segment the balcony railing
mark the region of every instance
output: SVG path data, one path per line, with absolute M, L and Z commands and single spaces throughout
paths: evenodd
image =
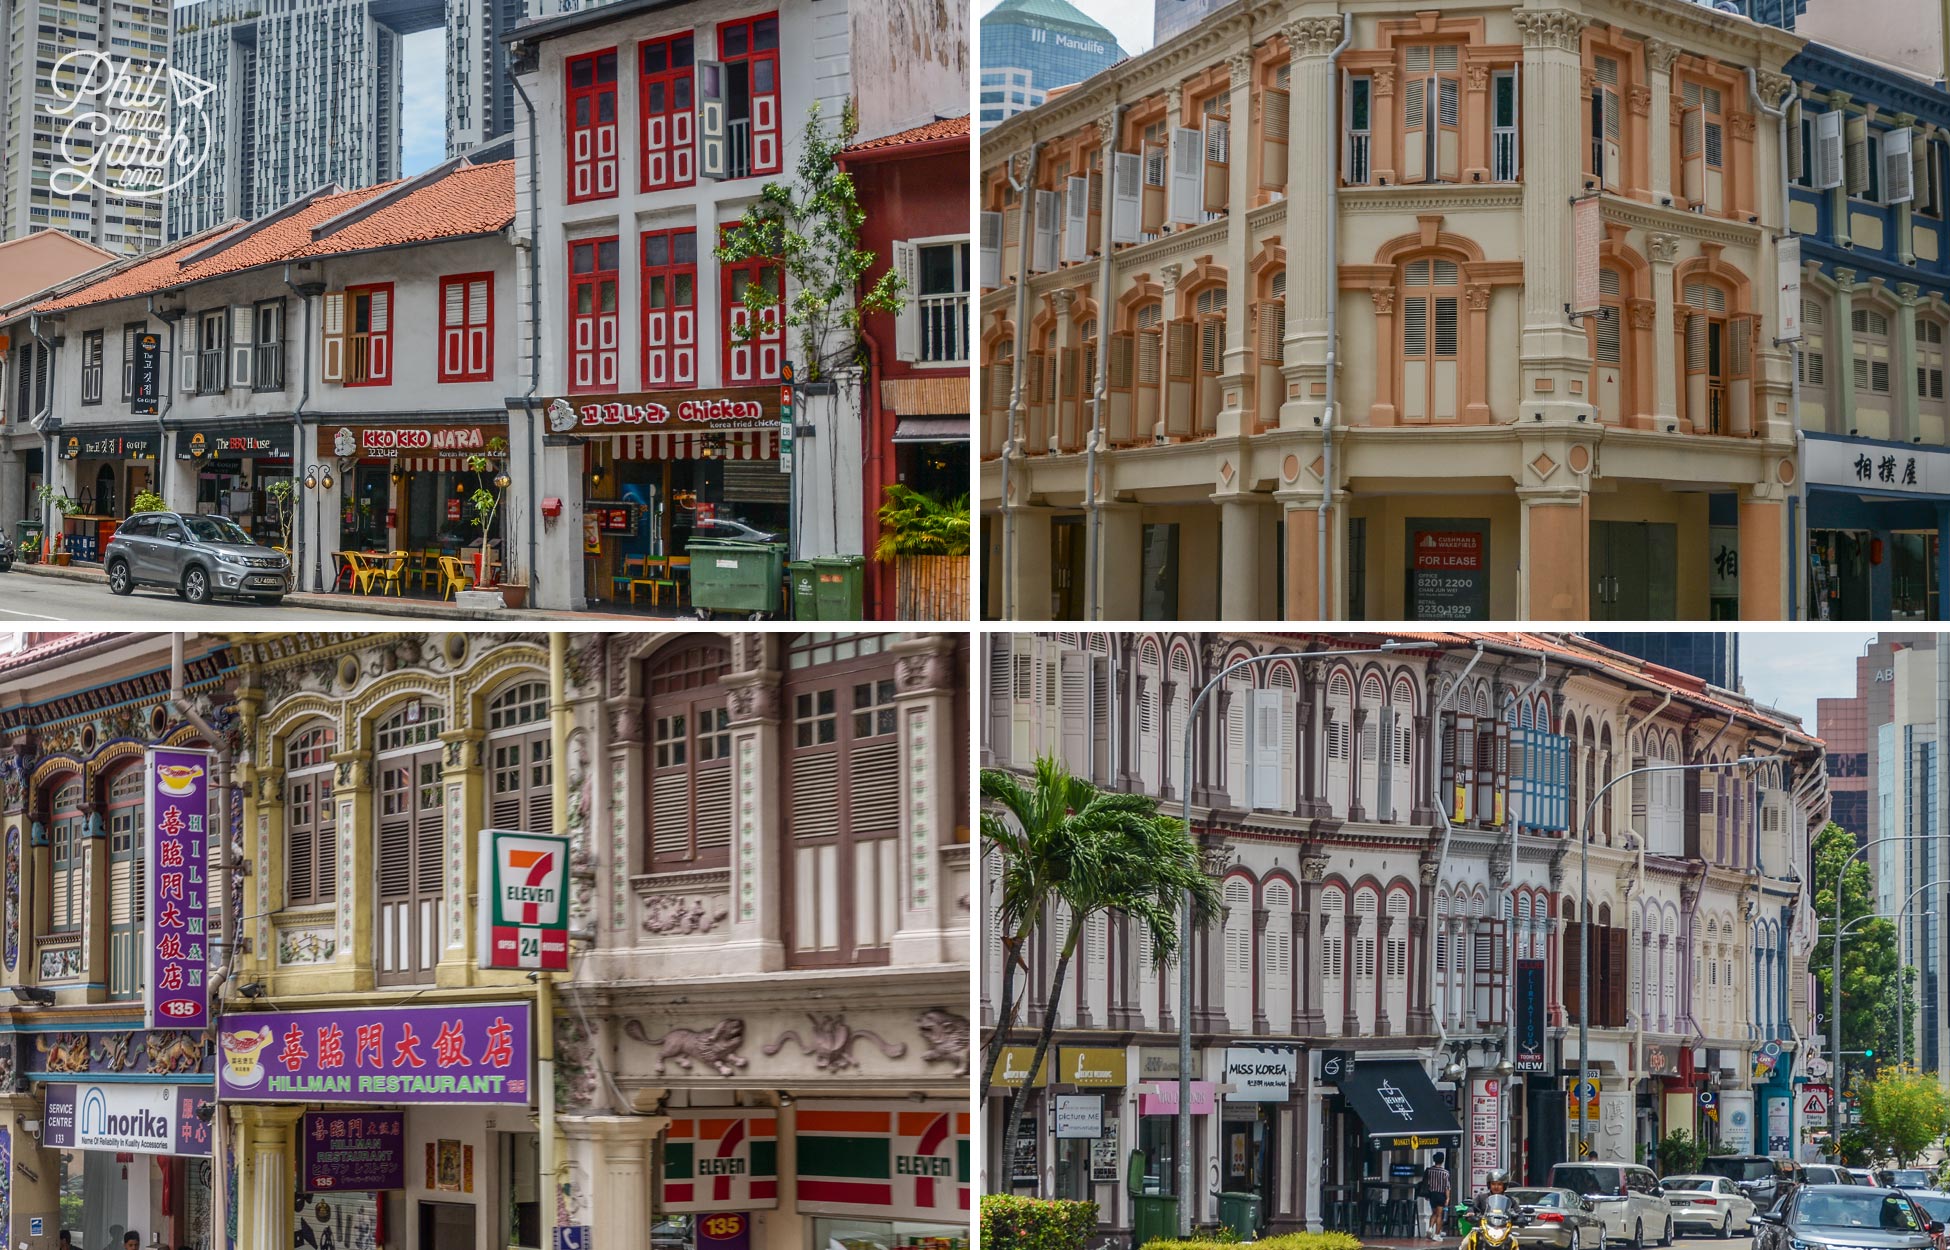
M 748 118 L 731 120 L 727 124 L 727 151 L 729 178 L 748 178 L 752 172 L 751 149 L 751 123 Z
M 202 349 L 198 355 L 198 370 L 197 393 L 206 395 L 219 392 L 223 389 L 224 373 L 224 349 Z
M 1517 130 L 1498 128 L 1493 135 L 1493 162 L 1492 177 L 1494 181 L 1503 182 L 1515 181 L 1518 175 L 1519 136 Z
M 370 368 L 371 358 L 371 335 L 366 332 L 354 332 L 347 335 L 347 347 L 345 371 L 345 379 L 348 384 L 368 382 L 371 378 Z
M 968 359 L 967 349 L 969 334 L 968 296 L 964 294 L 919 296 L 919 308 L 921 339 L 921 360 L 934 363 L 962 363 Z
M 1346 180 L 1349 185 L 1367 185 L 1370 181 L 1370 142 L 1371 136 L 1367 133 L 1353 133 L 1348 136 L 1348 166 L 1346 172 Z
M 277 391 L 283 389 L 282 362 L 282 344 L 278 342 L 256 344 L 253 350 L 253 389 L 259 391 Z

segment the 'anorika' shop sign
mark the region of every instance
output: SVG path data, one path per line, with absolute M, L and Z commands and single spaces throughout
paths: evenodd
M 232 1013 L 224 1017 L 219 1029 L 218 1099 L 243 1102 L 301 1102 L 528 1105 L 532 1094 L 530 1005 L 518 1002 L 486 1005 L 399 1007 L 360 1006 L 316 1011 Z

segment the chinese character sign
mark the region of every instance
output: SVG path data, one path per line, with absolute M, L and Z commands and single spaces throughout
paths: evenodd
M 305 1114 L 301 1122 L 304 1188 L 311 1191 L 334 1190 L 371 1191 L 405 1188 L 405 1160 L 404 1113 L 351 1110 Z
M 149 975 L 145 986 L 151 1027 L 200 1030 L 210 1026 L 206 979 L 209 961 L 206 930 L 208 822 L 213 818 L 212 790 L 216 783 L 208 751 L 153 748 L 146 753 L 148 783 L 146 817 L 148 873 L 145 929 L 149 947 Z
M 219 1100 L 529 1105 L 531 1093 L 530 1012 L 526 1003 L 459 1006 L 355 1007 L 339 1010 L 226 1014 L 219 1029 Z

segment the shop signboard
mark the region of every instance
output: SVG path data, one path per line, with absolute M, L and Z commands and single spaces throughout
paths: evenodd
M 1179 1052 L 1176 1046 L 1140 1046 L 1138 1050 L 1139 1080 L 1152 1081 L 1163 1079 L 1176 1080 L 1179 1076 Z M 1191 1051 L 1191 1076 L 1196 1079 L 1203 1079 L 1205 1075 L 1205 1051 L 1195 1048 Z
M 1470 1116 L 1469 1129 L 1470 1151 L 1470 1194 L 1480 1193 L 1487 1188 L 1489 1176 L 1501 1167 L 1503 1146 L 1502 1103 L 1502 1082 L 1496 1078 L 1480 1078 L 1470 1081 Z
M 743 1212 L 728 1212 L 703 1216 L 694 1223 L 697 1250 L 751 1250 L 751 1219 Z M 589 1250 L 586 1238 L 577 1250 Z
M 1838 487 L 1876 494 L 1940 494 L 1950 489 L 1950 451 L 1926 449 L 1911 445 L 1811 434 L 1807 435 L 1801 470 L 1810 485 Z
M 634 501 L 610 500 L 584 501 L 585 517 L 592 517 L 599 541 L 601 537 L 634 537 L 638 531 L 638 516 L 644 506 Z
M 474 424 L 428 426 L 392 425 L 342 426 L 320 426 L 318 441 L 318 454 L 335 456 L 398 457 L 485 454 L 492 439 L 505 437 L 505 427 Z
M 1059 1048 L 1060 1059 L 1056 1076 L 1058 1082 L 1081 1086 L 1124 1086 L 1127 1082 L 1127 1052 L 1121 1048 L 1072 1047 L 1064 1046 Z
M 798 1163 L 798 1208 L 801 1214 L 862 1216 L 870 1218 L 924 1220 L 965 1228 L 971 1207 L 969 1112 L 958 1107 L 900 1102 L 800 1101 L 798 1105 L 795 1140 Z
M 1101 1136 L 1103 1125 L 1103 1095 L 1059 1095 L 1054 1100 L 1052 1123 L 1054 1136 L 1059 1139 L 1094 1139 Z
M 1720 1149 L 1722 1153 L 1751 1154 L 1754 1147 L 1754 1122 L 1753 1092 L 1746 1090 L 1725 1090 L 1720 1093 Z
M 777 1111 L 768 1108 L 748 1109 L 717 1108 L 674 1114 L 665 1136 L 660 1208 L 681 1214 L 776 1208 L 777 1204 Z
M 211 1103 L 212 1092 L 208 1087 L 127 1082 L 114 1084 L 56 1083 L 46 1084 L 42 1139 L 45 1146 L 88 1151 L 210 1157 L 210 1126 L 197 1112 Z
M 206 871 L 207 822 L 213 817 L 211 797 L 215 782 L 211 754 L 207 750 L 150 748 L 146 752 L 145 852 L 150 869 L 146 882 L 145 927 L 149 964 L 145 989 L 150 1027 L 199 1031 L 209 1027 Z
M 1791 1098 L 1783 1096 L 1766 1098 L 1764 1105 L 1766 1114 L 1768 1154 L 1779 1157 L 1789 1157 L 1792 1149 L 1791 1116 Z
M 60 454 L 62 459 L 155 459 L 157 452 L 157 435 L 152 431 L 145 433 L 129 434 L 119 433 L 86 433 L 70 434 L 62 440 Z
M 1022 1087 L 1029 1075 L 1029 1066 L 1034 1056 L 1035 1048 L 1031 1046 L 1003 1046 L 993 1074 L 994 1083 L 1014 1087 Z M 1054 1053 L 1053 1049 L 1045 1053 L 1043 1061 L 1036 1074 L 1035 1085 L 1047 1085 L 1049 1081 L 1049 1066 Z
M 182 432 L 178 434 L 176 457 L 179 461 L 200 461 L 213 457 L 266 457 L 285 458 L 292 454 L 292 438 L 287 430 L 259 433 L 195 430 Z
M 779 422 L 779 388 L 765 386 L 690 392 L 661 391 L 613 395 L 552 398 L 545 406 L 550 434 L 582 434 L 759 430 L 775 428 Z
M 796 411 L 794 385 L 794 367 L 789 362 L 783 366 L 782 384 L 780 390 L 779 449 L 780 472 L 790 473 L 792 468 L 794 438 L 796 431 Z
M 1410 559 L 1408 573 L 1408 617 L 1418 620 L 1479 620 L 1488 618 L 1490 525 L 1487 520 L 1410 518 L 1406 523 Z
M 1547 1071 L 1546 1040 L 1547 990 L 1544 960 L 1520 959 L 1516 961 L 1515 1000 L 1515 1039 L 1513 1061 L 1515 1072 L 1539 1073 Z
M 1113 1116 L 1103 1126 L 1103 1130 L 1091 1147 L 1090 1168 L 1092 1183 L 1115 1183 L 1121 1179 L 1121 1164 L 1119 1158 L 1119 1125 Z
M 479 878 L 485 895 L 479 914 L 478 948 L 482 968 L 563 971 L 568 970 L 567 869 L 570 845 L 568 837 L 491 829 L 482 831 L 479 840 Z
M 1175 1078 L 1139 1086 L 1139 1115 L 1177 1115 L 1179 1085 Z M 1210 1081 L 1193 1080 L 1189 1083 L 1190 1113 L 1194 1116 L 1212 1115 L 1216 1105 L 1216 1086 Z
M 161 336 L 151 330 L 136 334 L 131 391 L 131 412 L 137 415 L 158 415 L 161 386 L 160 382 Z
M 482 1005 L 410 1006 L 353 1005 L 327 1010 L 228 1013 L 219 1024 L 218 1096 L 220 1101 L 528 1105 L 531 1094 L 530 1006 L 525 1001 Z
M 1340 1083 L 1349 1073 L 1352 1063 L 1352 1051 L 1330 1049 L 1321 1052 L 1320 1067 L 1320 1080 L 1323 1085 L 1338 1087 Z
M 1227 1102 L 1286 1102 L 1298 1072 L 1298 1053 L 1296 1047 L 1230 1047 L 1225 1052 L 1225 1081 L 1229 1087 L 1226 1096 Z
M 301 1120 L 303 1187 L 310 1191 L 337 1190 L 370 1191 L 404 1189 L 406 1182 L 406 1141 L 404 1133 L 404 1112 L 360 1111 L 307 1112 Z

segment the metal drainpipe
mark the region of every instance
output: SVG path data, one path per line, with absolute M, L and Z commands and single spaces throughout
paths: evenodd
M 535 233 L 539 227 L 538 140 L 535 107 L 516 74 L 510 73 L 509 78 L 526 109 L 530 152 L 528 193 L 530 202 L 529 232 L 525 240 L 529 265 L 530 360 L 529 385 L 521 400 L 528 422 L 528 477 L 529 505 L 526 509 L 527 528 L 529 603 L 538 607 L 541 581 L 537 561 L 538 540 L 536 516 L 540 500 L 537 444 L 542 432 L 533 399 L 539 385 L 539 349 L 541 329 L 539 314 L 539 262 Z
M 298 547 L 308 541 L 303 521 L 306 509 L 298 506 L 297 489 L 301 481 L 302 462 L 310 459 L 303 438 L 303 414 L 309 401 L 312 336 L 311 297 L 290 282 L 290 267 L 288 263 L 284 267 L 283 284 L 300 298 L 304 314 L 304 351 L 300 399 L 291 416 L 294 424 L 293 491 L 294 528 L 299 537 Z M 314 588 L 322 588 L 322 572 L 316 569 L 316 558 L 319 553 L 314 552 Z M 301 575 L 294 566 L 293 590 L 298 588 Z
M 1010 499 L 1011 460 L 1015 452 L 1016 417 L 1021 405 L 1024 371 L 1028 284 L 1033 247 L 1031 214 L 1036 161 L 1042 144 L 1039 140 L 1030 145 L 1024 177 L 1019 182 L 1011 171 L 1007 176 L 1011 186 L 1021 197 L 1019 237 L 1019 270 L 1017 286 L 1011 390 L 1001 468 L 1001 501 L 1003 517 L 1003 577 L 1002 618 L 1017 619 L 1015 604 L 1015 528 L 1014 507 Z M 1100 309 L 1100 334 L 1103 316 Z
M 1509 819 L 1510 866 L 1497 908 L 1498 917 L 1503 914 L 1503 900 L 1508 897 L 1509 882 L 1514 881 L 1519 847 L 1519 837 L 1516 820 Z M 1503 1029 L 1503 1058 L 1514 1074 L 1514 979 L 1506 982 L 1512 994 L 1512 1009 L 1506 1012 L 1506 1023 Z M 1506 718 L 1511 703 L 1519 706 L 1544 683 L 1547 675 L 1547 658 L 1541 651 L 1537 656 L 1539 671 L 1536 678 L 1506 703 Z M 1507 1123 L 1511 1120 L 1511 1113 L 1508 1102 L 1513 1093 L 1510 1075 L 1505 1075 L 1499 1086 L 1501 1113 Z M 1514 1144 L 1509 1133 L 1504 1133 L 1500 1165 L 1506 1172 L 1511 1170 Z
M 1789 498 L 1799 504 L 1790 508 L 1790 530 L 1787 569 L 1790 600 L 1787 619 L 1799 620 L 1804 609 L 1799 588 L 1799 573 L 1806 540 L 1797 541 L 1798 531 L 1805 530 L 1807 503 L 1805 441 L 1800 420 L 1800 354 L 1799 339 L 1785 344 L 1777 337 L 1775 346 L 1788 346 L 1790 358 L 1790 416 L 1796 454 L 1796 493 Z M 1746 74 L 1751 100 L 1758 110 L 1775 120 L 1778 140 L 1779 180 L 1781 188 L 1781 218 L 1778 233 L 1775 238 L 1778 259 L 1779 240 L 1791 234 L 1791 191 L 1788 176 L 1788 102 L 1776 108 L 1767 106 L 1759 94 L 1756 69 L 1748 66 Z M 1946 13 L 1950 13 L 1950 0 L 1944 0 Z M 1777 309 L 1777 326 L 1783 314 Z M 1950 46 L 1946 46 L 1945 55 L 1950 58 Z
M 1435 705 L 1430 721 L 1430 731 L 1433 737 L 1432 748 L 1428 753 L 1430 776 L 1430 792 L 1441 829 L 1438 853 L 1436 879 L 1439 887 L 1448 857 L 1452 826 L 1447 813 L 1448 804 L 1441 792 L 1441 776 L 1442 714 L 1484 655 L 1484 643 L 1479 637 L 1474 643 L 1474 653 L 1462 673 L 1457 676 Z M 1446 1048 L 1448 1039 L 1445 1016 L 1448 1005 L 1446 995 L 1441 1010 L 1433 1012 L 1438 1053 Z M 1434 968 L 1438 925 L 1430 924 L 1427 939 L 1428 949 L 1424 952 L 1425 967 Z M 1433 899 L 1425 902 L 1433 916 Z
M 1321 420 L 1323 447 L 1323 491 L 1317 514 L 1316 536 L 1317 584 L 1316 614 L 1321 621 L 1336 619 L 1328 609 L 1330 581 L 1328 570 L 1328 537 L 1335 477 L 1333 432 L 1337 401 L 1339 287 L 1338 282 L 1338 169 L 1329 181 L 1332 203 L 1327 217 L 1325 246 L 1329 270 L 1325 399 Z M 1351 44 L 1353 37 L 1353 16 L 1344 11 L 1342 40 L 1329 55 L 1330 71 L 1337 66 L 1339 57 Z
M 1086 488 L 1089 504 L 1086 549 L 1087 565 L 1086 620 L 1102 620 L 1099 593 L 1102 536 L 1101 519 L 1102 500 L 1098 492 L 1097 474 L 1098 454 L 1103 431 L 1102 414 L 1107 395 L 1109 309 L 1111 305 L 1116 155 L 1117 138 L 1127 106 L 1120 103 L 1114 109 L 1112 135 L 1113 156 L 1110 168 L 1103 173 L 1111 188 L 1113 211 L 1103 213 L 1097 325 L 1098 356 L 1092 406 L 1092 429 L 1086 452 Z

